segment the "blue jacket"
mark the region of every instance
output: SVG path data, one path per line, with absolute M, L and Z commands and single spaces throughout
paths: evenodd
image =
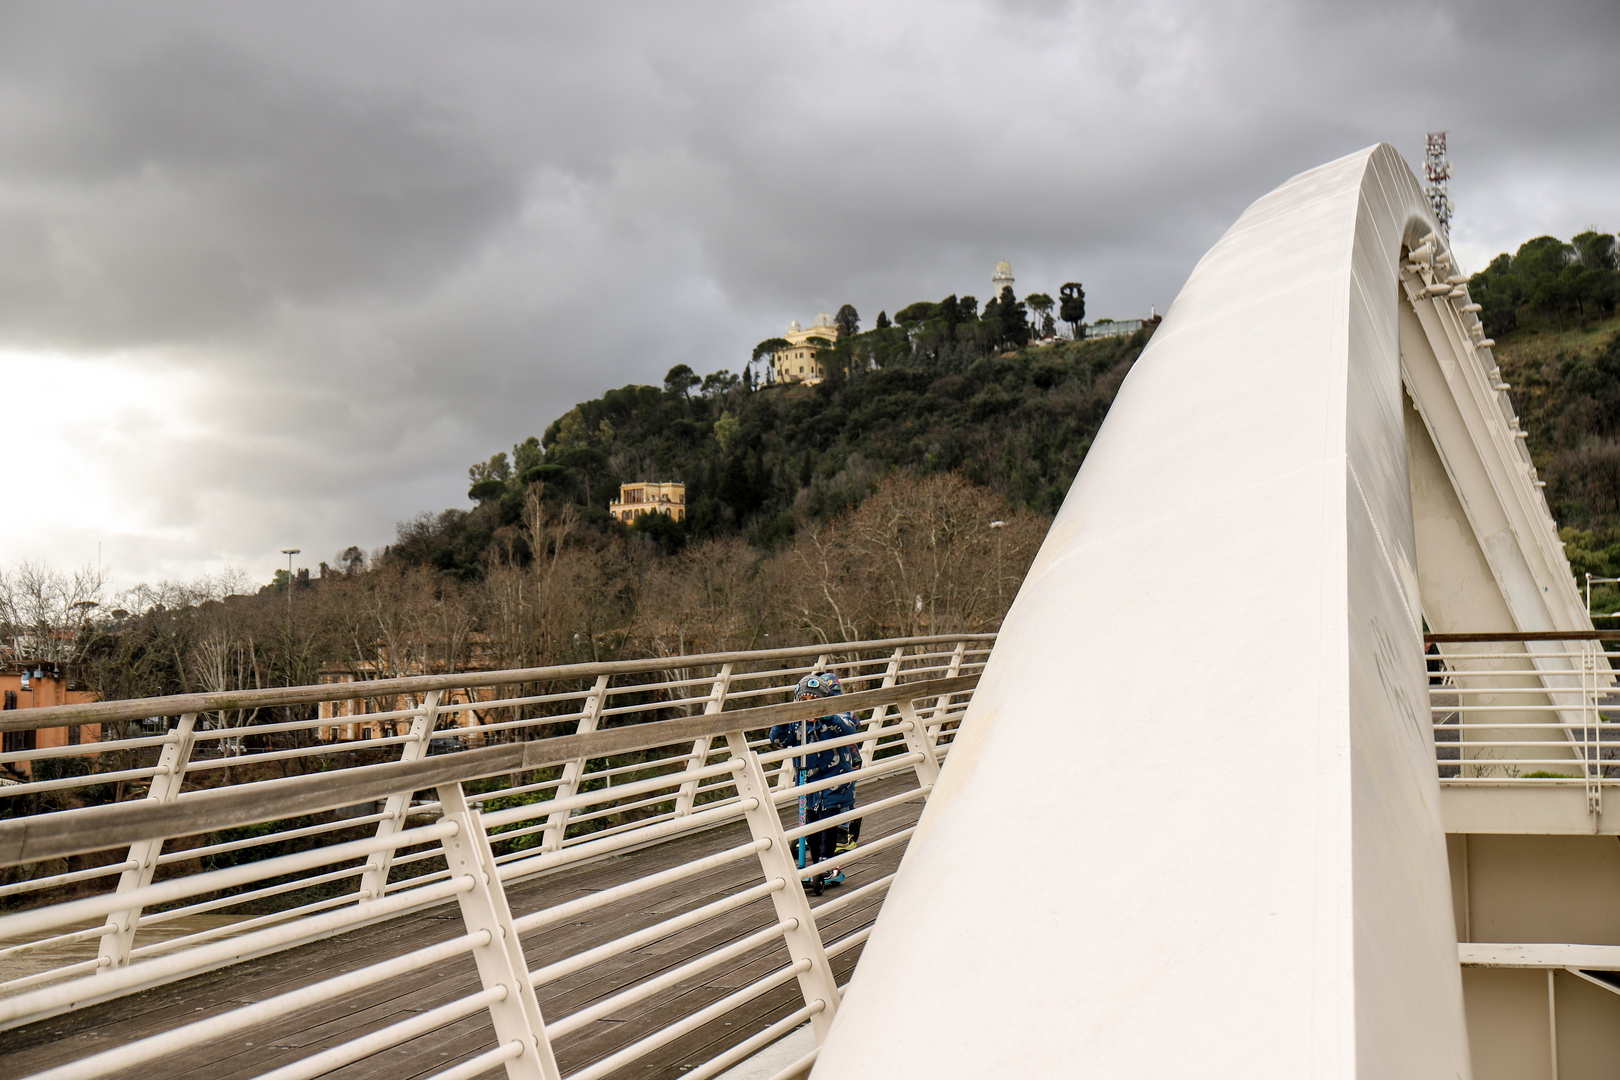
M 806 768 L 805 782 L 810 783 L 855 771 L 859 761 L 857 746 L 853 744 L 812 752 L 793 761 L 794 769 Z M 807 743 L 857 734 L 861 728 L 854 712 L 843 712 L 804 722 Z M 854 786 L 852 782 L 811 793 L 806 796 L 808 808 L 816 810 L 848 809 L 854 806 Z M 772 726 L 769 736 L 773 745 L 783 747 L 800 745 L 800 722 Z

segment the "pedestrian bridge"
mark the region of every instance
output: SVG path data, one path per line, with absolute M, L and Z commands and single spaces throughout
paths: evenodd
M 711 1076 L 803 1023 L 824 1034 L 994 639 L 965 635 L 114 703 L 14 713 L 37 726 L 100 722 L 108 739 L 11 755 L 42 778 L 3 790 L 15 804 L 72 791 L 92 799 L 121 781 L 131 797 L 112 804 L 6 820 L 3 859 L 34 875 L 3 886 L 8 901 L 53 900 L 0 917 L 0 961 L 16 973 L 0 987 L 6 1076 L 323 1075 L 478 1076 L 504 1065 L 511 1075 L 597 1077 L 617 1074 Z M 818 898 L 801 889 L 791 842 L 801 835 L 789 751 L 771 751 L 763 730 L 827 711 L 827 705 L 789 700 L 802 673 L 836 668 L 847 690 L 838 706 L 863 710 L 858 773 L 863 844 L 841 860 L 849 880 Z M 449 732 L 479 745 L 461 752 L 428 753 Z M 258 709 L 251 736 L 214 720 Z M 121 758 L 127 767 L 88 774 L 68 763 Z M 338 715 L 364 737 L 329 742 Z
M 950 636 L 29 710 L 0 719 L 7 732 L 99 723 L 100 738 L 10 751 L 30 781 L 0 791 L 15 811 L 1 823 L 0 1072 L 8 1076 L 717 1077 L 794 1032 L 781 1077 L 1116 1076 L 1600 1077 L 1620 1058 L 1620 763 L 1612 643 L 1587 618 L 1465 279 L 1404 161 L 1382 145 L 1299 175 L 1254 204 L 1200 263 L 1125 384 L 998 637 Z M 866 823 L 841 887 L 809 894 L 790 852 L 800 828 L 787 756 L 762 743 L 764 728 L 826 709 L 787 700 L 800 673 L 836 669 L 863 717 L 857 811 Z M 73 790 L 95 805 L 54 811 L 49 800 Z M 252 731 L 217 726 L 237 709 L 253 712 Z

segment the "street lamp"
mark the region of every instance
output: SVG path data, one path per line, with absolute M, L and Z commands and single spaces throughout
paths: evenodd
M 293 558 L 294 555 L 301 553 L 301 549 L 282 549 L 282 553 L 288 556 L 287 593 L 287 627 L 289 654 L 290 659 L 292 627 Z M 289 663 L 288 679 L 290 684 L 290 676 L 291 672 Z
M 282 553 L 288 556 L 288 571 L 287 580 L 288 602 L 288 621 L 290 628 L 292 608 L 293 556 L 300 553 L 302 549 L 282 549 Z
M 293 644 L 292 639 L 292 602 L 293 580 L 293 556 L 300 553 L 302 549 L 281 549 L 282 553 L 288 556 L 288 572 L 286 581 L 287 593 L 287 658 L 288 664 L 286 676 L 288 686 L 291 686 Z M 292 708 L 290 704 L 286 708 L 286 715 L 288 720 L 292 720 Z
M 1007 523 L 1003 520 L 996 520 L 989 523 L 989 528 L 996 532 L 997 546 L 997 558 L 996 573 L 998 593 L 998 607 L 1003 599 L 1002 566 L 1002 542 L 1000 530 L 1006 527 Z

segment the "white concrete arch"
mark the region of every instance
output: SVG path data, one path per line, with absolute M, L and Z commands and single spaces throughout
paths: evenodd
M 1420 620 L 1464 624 L 1481 574 L 1495 584 L 1497 629 L 1577 628 L 1584 622 L 1550 521 L 1468 315 L 1449 291 L 1434 220 L 1409 167 L 1385 144 L 1302 173 L 1252 205 L 1199 264 L 1124 385 L 1020 593 L 814 1072 L 814 1077 L 1467 1077 L 1469 1062 L 1424 676 Z M 1408 430 L 1429 439 L 1409 482 Z M 1414 537 L 1413 483 L 1422 527 Z

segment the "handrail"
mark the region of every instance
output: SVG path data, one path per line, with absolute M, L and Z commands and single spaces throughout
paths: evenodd
M 1425 643 L 1470 643 L 1587 640 L 1609 640 L 1620 641 L 1620 629 L 1604 630 L 1585 630 L 1525 632 L 1510 631 L 1496 632 L 1440 633 L 1427 633 L 1422 636 Z
M 1442 787 L 1512 786 L 1523 789 L 1552 786 L 1583 789 L 1594 829 L 1603 810 L 1603 789 L 1620 781 L 1620 731 L 1604 710 L 1615 692 L 1612 661 L 1620 656 L 1604 643 L 1620 639 L 1620 633 L 1598 630 L 1526 632 L 1477 632 L 1424 635 L 1427 643 L 1484 646 L 1426 652 L 1435 759 Z
M 139 800 L 0 821 L 0 867 L 92 852 L 156 837 L 180 836 L 335 809 L 408 789 L 419 790 L 448 783 L 645 749 L 813 718 L 827 712 L 827 699 L 752 707 L 523 742 L 492 745 L 450 756 L 369 765 L 336 772 L 281 778 L 183 794 L 174 801 Z M 977 674 L 905 683 L 839 696 L 839 711 L 862 710 L 919 698 L 967 692 L 978 684 Z
M 466 672 L 332 683 L 281 688 L 200 693 L 15 710 L 0 717 L 0 731 L 21 730 L 248 708 L 307 704 L 321 701 L 389 697 L 432 691 L 659 671 L 676 664 L 682 667 L 819 656 L 831 651 L 873 650 L 962 641 L 994 642 L 996 634 L 955 634 L 806 645 L 781 649 L 698 654 L 493 671 Z

